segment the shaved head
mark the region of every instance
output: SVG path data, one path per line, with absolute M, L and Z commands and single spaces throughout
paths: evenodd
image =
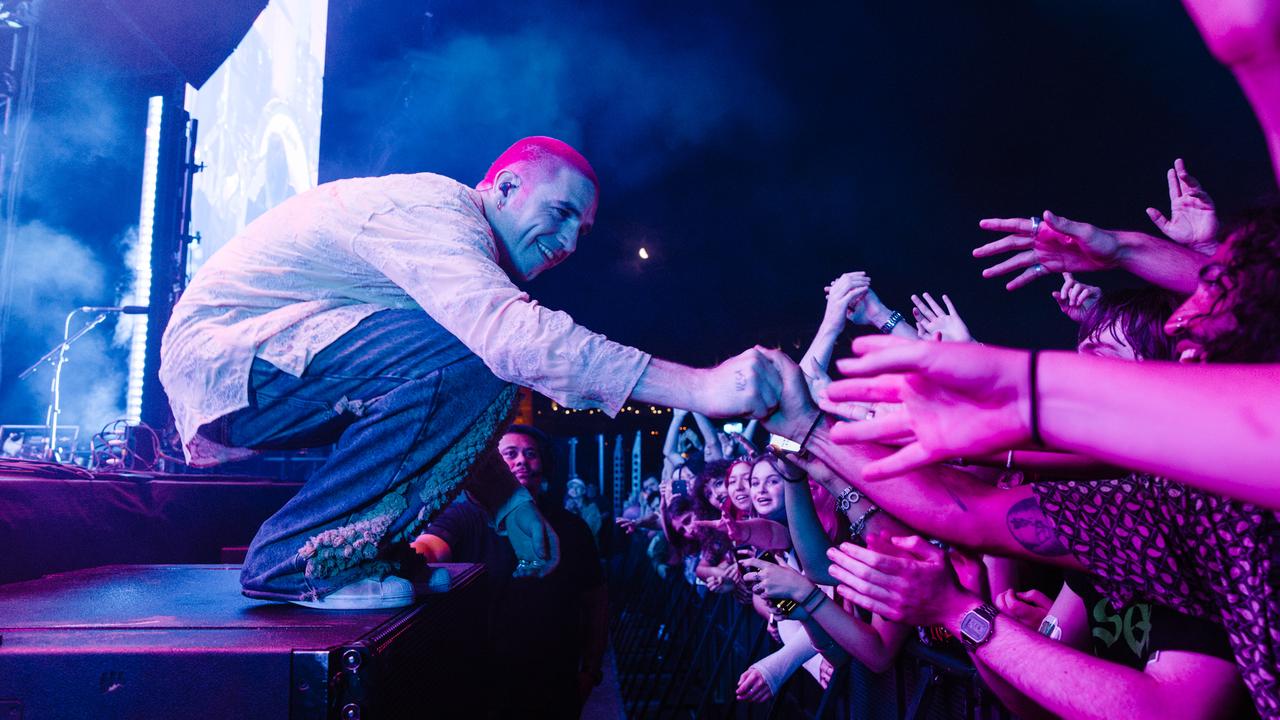
M 515 166 L 534 167 L 539 171 L 548 174 L 553 174 L 562 167 L 568 167 L 580 173 L 590 181 L 598 193 L 599 189 L 598 180 L 594 170 L 584 156 L 568 144 L 554 138 L 543 136 L 531 136 L 517 141 L 500 155 L 489 168 L 484 178 L 476 187 L 481 190 L 492 187 L 499 173 L 504 170 Z

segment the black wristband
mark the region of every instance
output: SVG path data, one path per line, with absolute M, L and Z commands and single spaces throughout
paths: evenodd
M 800 443 L 798 452 L 804 452 L 808 443 L 816 429 L 825 415 L 825 411 L 819 410 L 819 411 L 804 437 Z
M 821 590 L 815 585 L 807 595 L 797 604 L 801 607 L 807 609 L 808 604 L 813 601 L 815 594 L 823 594 Z
M 1034 446 L 1044 446 L 1043 439 L 1040 432 L 1039 421 L 1038 376 L 1038 364 L 1039 350 L 1030 350 L 1028 370 L 1029 376 L 1029 389 L 1030 440 Z

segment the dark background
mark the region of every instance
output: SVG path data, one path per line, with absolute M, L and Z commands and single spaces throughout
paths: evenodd
M 1168 205 L 1164 171 L 1180 156 L 1227 213 L 1242 208 L 1273 189 L 1266 151 L 1250 109 L 1230 74 L 1213 61 L 1177 2 L 800 3 L 542 2 L 483 4 L 457 0 L 331 1 L 320 179 L 430 170 L 473 183 L 507 144 L 529 133 L 555 135 L 579 147 L 594 163 L 604 187 L 595 230 L 570 261 L 528 286 L 534 297 L 610 337 L 680 362 L 707 365 L 757 343 L 782 345 L 798 358 L 823 313 L 823 285 L 846 270 L 866 269 L 884 302 L 908 314 L 910 292 L 949 293 L 977 338 L 999 344 L 1067 348 L 1075 332 L 1050 299 L 1050 279 L 1010 295 L 1000 282 L 983 280 L 970 249 L 992 238 L 976 228 L 981 217 L 1030 215 L 1048 208 L 1073 219 L 1155 232 L 1143 210 Z M 127 281 L 122 254 L 137 213 L 146 93 L 176 69 L 147 55 L 164 56 L 163 43 L 133 43 L 118 21 L 121 7 L 163 19 L 165 3 L 47 1 L 21 222 L 45 231 L 19 237 L 12 314 L 3 349 L 1 421 L 43 421 L 45 380 L 17 383 L 13 376 L 58 340 L 64 311 L 74 304 L 108 302 Z M 67 392 L 111 392 L 110 363 L 125 363 L 105 330 L 103 345 L 68 367 Z M 219 13 L 252 3 L 219 3 Z M 196 36 L 207 23 L 187 24 Z

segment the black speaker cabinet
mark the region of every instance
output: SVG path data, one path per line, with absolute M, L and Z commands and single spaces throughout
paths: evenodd
M 250 600 L 239 594 L 238 565 L 146 565 L 97 567 L 0 586 L 0 720 L 147 718 L 188 720 L 240 718 L 357 719 L 484 716 L 485 663 L 482 650 L 486 617 L 481 565 L 450 565 L 451 588 L 401 610 L 332 612 Z

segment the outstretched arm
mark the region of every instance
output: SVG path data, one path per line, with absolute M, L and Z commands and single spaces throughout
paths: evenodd
M 1148 665 L 1145 672 L 1110 662 L 1050 639 L 1021 624 L 1007 614 L 996 615 L 988 640 L 974 651 L 974 659 L 1000 676 L 1016 689 L 1059 717 L 1086 718 L 1200 719 L 1233 717 L 1243 693 L 1238 671 L 1230 661 L 1187 652 L 1161 652 L 1159 662 Z M 983 603 L 983 599 L 959 587 L 944 552 L 917 537 L 872 543 L 873 547 L 864 548 L 847 544 L 832 552 L 833 573 L 842 580 L 838 592 L 863 608 L 906 624 L 941 624 L 959 638 L 962 617 Z
M 1280 5 L 1266 0 L 1182 0 L 1210 50 L 1219 61 L 1233 72 L 1252 106 L 1268 143 L 1276 176 L 1280 181 Z
M 710 369 L 692 368 L 656 358 L 650 360 L 629 397 L 634 401 L 687 409 L 713 417 L 731 417 L 743 415 L 760 418 L 776 406 L 780 385 L 777 374 L 765 359 L 760 348 L 752 348 Z
M 979 482 L 967 473 L 944 466 L 934 466 L 868 479 L 865 468 L 894 454 L 893 449 L 869 443 L 836 443 L 831 435 L 836 423 L 825 416 L 814 429 L 806 449 L 904 524 L 938 538 L 993 554 L 1015 556 L 1071 567 L 1082 567 L 1061 543 L 1027 485 L 1005 491 Z M 784 380 L 783 402 L 777 412 L 765 420 L 766 427 L 781 434 L 812 425 L 817 411 L 805 392 L 798 368 L 779 351 L 771 355 Z M 918 346 L 981 347 L 973 344 L 911 342 Z M 861 421 L 855 427 L 875 421 Z
M 1280 365 L 1184 365 L 1160 362 L 1129 363 L 1053 351 L 1039 355 L 1037 392 L 1039 433 L 1050 447 L 1081 452 L 1118 465 L 1170 477 L 1215 493 L 1280 509 L 1280 487 L 1273 470 L 1280 465 Z M 901 401 L 906 410 L 887 417 L 841 426 L 831 433 L 837 442 L 871 441 L 912 431 L 917 439 L 889 458 L 863 467 L 864 477 L 879 478 L 911 470 L 951 457 L 986 453 L 1025 445 L 1031 439 L 1029 354 L 1024 351 L 969 344 L 897 342 L 887 338 L 867 337 L 856 340 L 853 349 L 862 356 L 842 362 L 841 369 L 857 378 L 833 383 L 830 393 L 842 400 Z
M 1195 291 L 1200 269 L 1207 263 L 1209 257 L 1171 241 L 1134 231 L 1110 231 L 1086 223 L 1069 220 L 1046 210 L 1041 221 L 1037 218 L 994 218 L 981 220 L 979 224 L 983 230 L 1010 233 L 1004 237 L 975 249 L 973 255 L 982 259 L 1010 252 L 1015 254 L 984 270 L 982 275 L 987 278 L 1022 271 L 1005 286 L 1009 291 L 1022 287 L 1041 277 L 1055 273 L 1124 269 L 1158 286 L 1186 295 Z

